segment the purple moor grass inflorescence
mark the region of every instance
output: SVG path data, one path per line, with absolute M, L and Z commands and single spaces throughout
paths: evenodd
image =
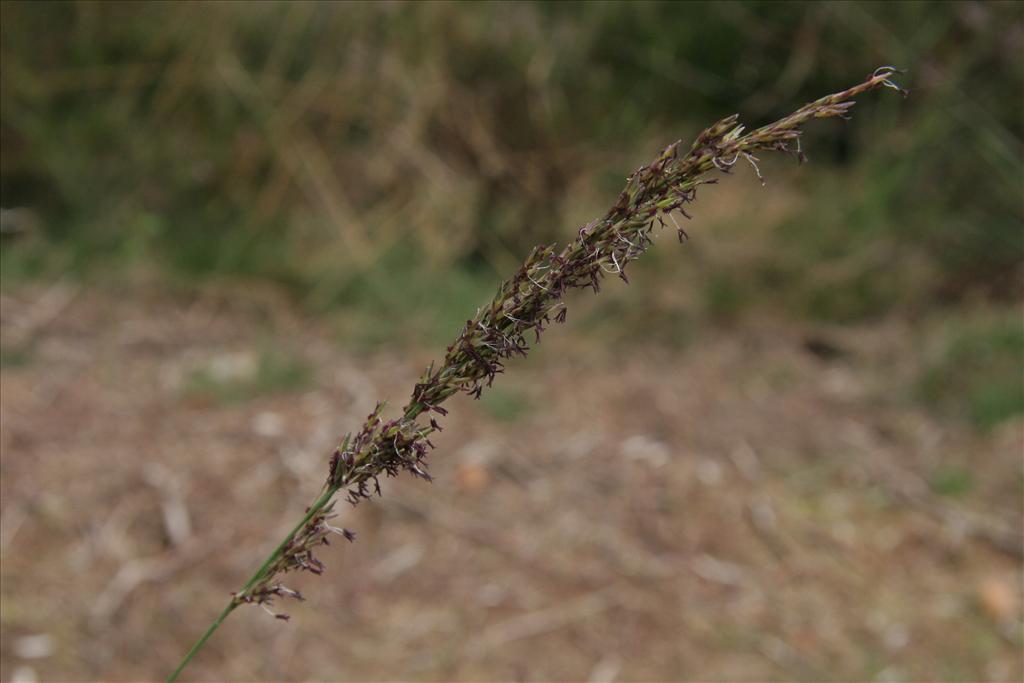
M 554 245 L 536 247 L 512 277 L 501 284 L 494 299 L 467 322 L 439 365 L 432 364 L 422 375 L 400 417 L 386 421 L 382 416 L 385 404 L 379 402 L 355 435 L 347 435 L 330 457 L 328 476 L 319 498 L 307 510 L 305 516 L 243 588 L 232 595 L 230 603 L 192 649 L 168 680 L 173 680 L 222 621 L 237 605 L 258 604 L 280 620 L 289 617 L 268 608 L 277 597 L 303 598 L 299 592 L 283 586 L 281 577 L 292 570 L 322 574 L 325 568 L 312 552 L 335 534 L 352 542 L 355 533 L 330 525 L 335 494 L 344 489 L 347 501 L 353 505 L 380 492 L 379 478 L 405 472 L 430 481 L 425 459 L 433 445 L 428 437 L 442 428 L 436 420 L 448 412 L 441 404 L 460 391 L 478 398 L 504 370 L 507 359 L 525 355 L 550 323 L 566 321 L 565 294 L 571 289 L 590 288 L 596 293 L 605 275 L 614 275 L 628 283 L 625 267 L 649 248 L 653 229 L 673 223 L 681 243 L 689 238 L 672 213 L 689 219 L 684 206 L 694 201 L 698 187 L 718 181 L 708 176 L 716 171 L 728 173 L 740 159 L 749 163 L 760 179 L 757 152 L 779 151 L 804 160 L 800 145 L 801 126 L 815 118 L 848 118 L 856 96 L 885 86 L 907 95 L 892 79 L 898 69 L 883 66 L 858 85 L 807 104 L 790 115 L 745 134 L 735 115 L 722 119 L 702 132 L 684 154 L 679 140 L 667 147 L 656 160 L 632 173 L 617 200 L 604 216 L 580 228 L 577 237 L 560 250 Z

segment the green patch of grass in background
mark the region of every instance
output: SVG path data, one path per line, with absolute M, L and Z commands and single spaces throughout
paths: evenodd
M 876 270 L 872 272 L 861 272 L 850 278 L 840 282 L 824 283 L 808 288 L 802 294 L 804 311 L 809 319 L 840 323 L 852 323 L 876 319 L 885 314 L 900 302 L 899 289 L 890 271 Z
M 330 273 L 314 287 L 309 299 L 311 306 L 324 312 L 337 311 L 335 327 L 342 341 L 355 347 L 370 350 L 385 344 L 393 347 L 412 346 L 435 346 L 449 341 L 464 325 L 477 308 L 488 303 L 494 294 L 498 279 L 489 268 L 474 266 L 442 268 L 428 264 L 415 248 L 404 246 L 387 251 L 379 258 L 374 267 L 352 273 L 346 280 Z
M 974 480 L 970 471 L 959 467 L 943 466 L 935 469 L 930 478 L 930 486 L 935 493 L 948 497 L 959 498 L 966 496 L 974 488 Z
M 494 387 L 485 393 L 480 400 L 481 405 L 486 412 L 496 419 L 508 423 L 515 423 L 530 412 L 533 406 L 529 396 L 523 392 L 508 388 Z
M 588 292 L 584 292 L 569 301 L 568 319 L 575 321 L 582 333 L 591 339 L 600 340 L 600 344 L 618 349 L 633 348 L 640 346 L 658 346 L 675 351 L 682 351 L 692 342 L 697 328 L 694 313 L 675 301 L 661 299 L 658 292 L 648 285 L 637 283 L 623 288 L 619 282 L 608 282 L 606 294 L 602 287 L 603 305 L 592 307 Z
M 742 311 L 750 302 L 750 296 L 740 280 L 731 276 L 727 271 L 712 274 L 704 290 L 705 308 L 710 317 L 714 320 L 720 322 L 730 322 L 735 320 Z
M 220 404 L 231 404 L 269 395 L 299 391 L 311 387 L 314 377 L 312 367 L 298 355 L 279 349 L 266 349 L 257 355 L 251 356 L 246 354 L 226 355 L 215 358 L 205 366 L 197 369 L 189 374 L 184 389 L 185 396 L 211 399 Z
M 49 278 L 55 271 L 60 272 L 51 265 L 56 261 L 56 248 L 52 246 L 22 244 L 16 246 L 9 240 L 0 241 L 0 286 L 6 289 L 36 280 Z
M 22 346 L 11 347 L 6 345 L 0 349 L 0 368 L 8 369 L 26 366 L 32 362 L 34 355 L 34 349 L 30 346 L 20 345 Z
M 1024 414 L 1024 325 L 1017 310 L 1001 316 L 982 320 L 966 320 L 945 339 L 940 354 L 925 369 L 919 381 L 919 393 L 926 402 L 935 407 L 967 418 L 984 431 L 1007 419 Z

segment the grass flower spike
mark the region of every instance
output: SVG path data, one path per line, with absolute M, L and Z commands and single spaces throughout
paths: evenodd
M 694 201 L 699 186 L 718 182 L 712 175 L 729 172 L 741 161 L 749 163 L 760 179 L 759 152 L 783 152 L 804 160 L 800 144 L 801 127 L 814 118 L 848 118 L 855 96 L 881 88 L 891 88 L 907 95 L 892 79 L 898 70 L 883 66 L 860 84 L 805 105 L 785 118 L 747 133 L 734 114 L 708 127 L 685 152 L 680 140 L 668 146 L 653 162 L 630 175 L 624 189 L 604 216 L 580 228 L 577 237 L 560 249 L 555 245 L 537 246 L 512 277 L 501 284 L 492 302 L 480 308 L 449 347 L 443 360 L 426 369 L 399 417 L 386 419 L 384 403 L 379 403 L 356 434 L 346 436 L 330 456 L 327 476 L 319 497 L 308 507 L 306 514 L 240 591 L 234 593 L 226 607 L 167 680 L 173 681 L 233 609 L 245 604 L 258 605 L 279 619 L 288 620 L 287 614 L 275 611 L 277 599 L 304 599 L 282 583 L 290 571 L 324 572 L 324 566 L 313 553 L 333 535 L 352 542 L 355 533 L 329 524 L 338 494 L 354 505 L 380 492 L 379 478 L 405 472 L 430 481 L 425 457 L 433 447 L 429 436 L 442 429 L 438 421 L 448 414 L 443 402 L 460 391 L 478 398 L 504 370 L 508 359 L 526 355 L 550 324 L 566 322 L 565 295 L 572 289 L 589 288 L 598 293 L 602 281 L 608 274 L 628 282 L 627 267 L 651 246 L 653 230 L 673 225 L 681 243 L 688 236 L 673 214 L 689 219 L 685 206 Z

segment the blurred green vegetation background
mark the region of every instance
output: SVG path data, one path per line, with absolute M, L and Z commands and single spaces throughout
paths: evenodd
M 0 24 L 2 287 L 9 288 L 61 277 L 100 282 L 151 280 L 186 288 L 219 281 L 274 282 L 311 314 L 339 317 L 339 336 L 356 345 L 444 342 L 536 243 L 564 240 L 613 201 L 627 173 L 673 141 L 735 111 L 750 125 L 766 122 L 813 98 L 851 85 L 884 63 L 906 68 L 907 101 L 885 93 L 859 105 L 849 125 L 823 124 L 809 131 L 810 167 L 767 160 L 765 190 L 748 174 L 700 196 L 687 253 L 659 245 L 633 288 L 616 288 L 600 314 L 586 314 L 581 329 L 619 340 L 636 334 L 680 346 L 704 325 L 727 325 L 755 312 L 823 326 L 869 324 L 894 317 L 949 322 L 916 392 L 937 409 L 958 413 L 984 429 L 1024 410 L 1021 313 L 1023 274 L 1024 11 L 1019 3 L 311 3 L 3 2 Z M 702 203 L 717 192 L 727 206 L 702 216 Z

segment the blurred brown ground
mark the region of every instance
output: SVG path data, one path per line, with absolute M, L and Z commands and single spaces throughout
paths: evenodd
M 1020 680 L 1020 420 L 1010 421 L 986 438 L 901 404 L 893 391 L 912 370 L 914 335 L 896 323 L 844 331 L 841 356 L 826 360 L 808 350 L 805 329 L 756 319 L 730 330 L 711 331 L 680 354 L 643 343 L 622 354 L 590 341 L 570 325 L 552 331 L 531 360 L 514 363 L 501 385 L 526 407 L 511 417 L 464 398 L 456 399 L 432 460 L 433 485 L 404 479 L 387 481 L 383 498 L 340 513 L 340 523 L 358 532 L 358 542 L 325 548 L 326 575 L 293 579 L 310 600 L 286 606 L 292 622 L 280 623 L 256 608 L 237 611 L 188 670 L 190 680 L 869 680 Z M 42 680 L 149 680 L 163 676 L 311 500 L 325 473 L 325 453 L 381 397 L 401 402 L 432 353 L 349 353 L 274 293 L 238 288 L 175 296 L 145 285 L 130 292 L 59 284 L 4 294 L 3 332 L 34 335 L 35 362 L 2 370 L 4 681 L 33 672 Z M 243 374 L 253 367 L 253 338 L 298 350 L 316 371 L 310 388 L 224 406 L 182 391 L 191 369 L 209 364 Z M 938 464 L 981 464 L 974 487 L 958 501 L 936 496 L 925 480 Z

